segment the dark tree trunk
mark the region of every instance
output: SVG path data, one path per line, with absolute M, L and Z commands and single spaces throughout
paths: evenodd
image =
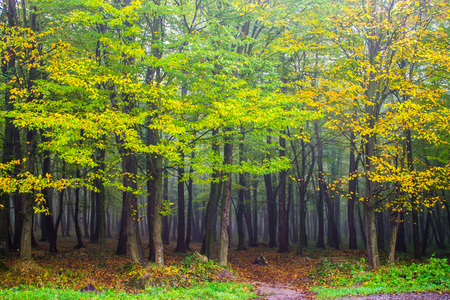
M 89 238 L 89 231 L 88 212 L 88 199 L 87 195 L 88 195 L 87 189 L 85 186 L 83 189 L 83 203 L 84 207 L 83 214 L 84 232 L 84 238 Z
M 355 223 L 355 219 L 354 208 L 356 196 L 357 180 L 357 171 L 358 165 L 356 161 L 356 156 L 355 154 L 356 150 L 355 135 L 352 129 L 350 133 L 350 142 L 349 175 L 349 179 L 350 177 L 348 191 L 349 191 L 348 196 L 347 212 L 349 233 L 349 249 L 357 249 L 357 239 Z
M 253 228 L 252 220 L 251 199 L 251 194 L 250 190 L 248 186 L 247 185 L 244 193 L 245 207 L 244 216 L 247 227 L 247 229 L 249 241 L 248 245 L 251 247 L 256 247 L 258 246 L 253 233 L 254 233 Z
M 116 251 L 116 254 L 121 255 L 126 255 L 127 253 L 127 214 L 128 216 L 127 209 L 127 204 L 126 200 L 125 193 L 123 193 L 122 204 L 122 211 L 120 221 L 120 229 L 119 234 L 118 243 Z
M 276 194 L 273 190 L 272 179 L 271 174 L 264 174 L 264 180 L 266 191 L 267 208 L 268 216 L 268 224 L 269 246 L 271 248 L 276 247 L 277 219 L 276 198 Z M 271 144 L 271 138 L 269 135 L 267 138 L 267 145 Z
M 95 239 L 96 226 L 97 220 L 96 215 L 97 217 L 96 210 L 95 192 L 91 191 L 90 194 L 91 205 L 90 216 L 90 242 L 96 242 Z
M 147 155 L 147 172 L 149 176 L 147 183 L 148 195 L 147 199 L 148 209 L 147 207 L 148 222 L 147 226 L 149 234 L 149 247 L 150 251 L 149 256 L 149 260 L 155 262 L 158 267 L 164 266 L 163 246 L 162 233 L 161 209 L 163 198 L 163 178 L 162 162 L 163 158 L 160 156 L 155 154 Z M 148 129 L 147 137 L 149 145 L 157 145 L 159 142 L 159 132 L 156 130 Z M 166 187 L 164 187 L 164 194 L 166 191 Z
M 332 231 L 332 237 L 335 250 L 339 250 L 339 235 L 334 217 L 333 209 L 329 193 L 325 179 L 323 170 L 322 155 L 323 157 L 322 141 L 320 137 L 320 129 L 317 121 L 314 126 L 315 128 L 315 132 L 317 143 L 317 161 L 319 182 L 319 186 L 321 193 L 325 197 L 328 210 L 329 225 Z
M 364 227 L 364 225 L 361 214 L 360 207 L 359 205 L 358 208 L 358 217 L 360 228 L 362 239 L 365 246 L 365 248 L 367 244 L 366 237 Z
M 45 201 L 43 205 L 48 212 L 43 215 L 45 223 L 45 227 L 47 228 L 47 238 L 50 247 L 49 252 L 57 252 L 57 243 L 56 245 L 57 237 L 57 233 L 55 229 L 53 218 L 53 193 L 50 188 L 46 187 L 43 191 Z M 42 173 L 44 178 L 49 174 L 51 174 L 51 160 L 49 151 L 44 151 L 44 157 Z M 42 137 L 43 143 L 47 140 L 43 135 Z
M 258 245 L 258 205 L 257 196 L 258 180 L 255 179 L 253 182 L 252 186 L 253 188 L 253 198 L 252 202 L 253 208 L 253 235 L 255 242 L 255 247 L 259 246 Z
M 283 169 L 279 174 L 279 190 L 278 213 L 279 218 L 278 225 L 278 229 L 279 247 L 278 252 L 280 253 L 289 252 L 288 241 L 288 230 L 287 226 L 286 205 L 286 180 L 287 172 Z M 286 142 L 284 137 L 280 136 L 280 151 L 279 149 L 280 159 L 285 157 Z
M 188 189 L 188 203 L 187 224 L 186 234 L 185 249 L 187 250 L 191 250 L 190 248 L 190 244 L 192 236 L 193 220 L 193 173 L 194 171 L 191 164 L 189 170 Z M 191 161 L 193 161 L 195 157 L 195 153 L 193 152 L 191 156 Z
M 10 207 L 10 195 L 6 193 L 2 193 L 0 196 L 0 204 L 5 208 L 0 210 L 0 256 L 9 256 L 10 253 L 9 248 L 11 241 L 9 229 L 10 221 L 8 210 L 6 209 Z M 3 145 L 2 163 L 7 164 L 17 157 L 21 158 L 21 148 L 16 146 L 21 144 L 14 141 L 16 134 L 14 132 L 18 130 L 13 123 L 13 119 L 8 117 L 5 120 L 5 127 Z M 2 75 L 5 78 L 15 73 L 16 55 L 12 48 L 8 48 L 4 51 L 9 55 L 9 60 L 2 59 L 1 63 Z M 8 20 L 8 27 L 12 28 L 18 25 L 16 22 L 17 18 L 16 1 L 8 1 L 8 5 L 4 4 L 2 13 L 6 12 Z M 9 90 L 5 90 L 5 107 L 6 111 L 10 111 L 13 109 L 13 105 L 10 100 L 10 94 Z M 18 241 L 15 240 L 15 249 L 19 249 Z
M 221 211 L 220 233 L 219 246 L 218 262 L 220 266 L 225 267 L 227 266 L 227 262 L 229 243 L 229 218 L 231 195 L 232 175 L 229 171 L 227 175 L 227 180 L 224 187 L 224 196 L 222 200 Z M 232 166 L 233 145 L 230 137 L 226 135 L 225 139 L 224 152 L 224 166 Z
M 79 217 L 78 219 L 79 213 L 80 187 L 76 187 L 75 190 L 75 203 L 74 222 L 77 239 L 77 244 L 74 248 L 83 248 L 84 246 L 82 239 L 81 228 L 80 230 L 79 221 Z M 76 172 L 77 178 L 80 178 L 80 172 L 78 168 L 77 168 Z
M 422 252 L 421 254 L 425 256 L 426 255 L 426 251 L 428 239 L 428 235 L 429 229 L 431 222 L 431 213 L 429 210 L 427 214 L 426 222 L 424 230 L 422 234 Z
M 205 222 L 205 236 L 203 241 L 202 248 L 201 252 L 205 254 L 209 259 L 213 259 L 215 255 L 214 242 L 214 229 L 216 222 L 217 212 L 221 191 L 221 183 L 217 181 L 221 176 L 219 171 L 214 170 L 212 174 L 211 182 L 210 187 L 210 193 L 209 198 L 206 209 Z M 219 155 L 219 147 L 218 143 L 213 142 L 211 148 L 212 146 L 212 151 L 215 155 Z M 218 130 L 214 129 L 212 132 L 212 138 L 218 134 Z
M 70 237 L 71 223 L 72 207 L 72 203 L 70 202 L 69 201 L 67 205 L 66 216 L 66 220 L 65 233 L 66 231 L 65 236 Z M 69 196 L 68 194 L 68 199 L 70 199 L 70 190 L 68 190 Z
M 162 238 L 163 244 L 167 244 L 166 245 L 170 244 L 169 238 L 170 234 L 169 215 L 162 217 Z M 167 169 L 164 169 L 164 175 L 163 200 L 166 202 L 170 201 L 169 200 L 169 186 L 168 181 L 169 183 L 168 173 Z
M 245 246 L 244 225 L 244 195 L 245 183 L 244 174 L 240 172 L 239 177 L 239 184 L 238 197 L 238 201 L 236 209 L 236 221 L 237 225 L 238 241 L 238 245 L 236 250 L 240 251 L 241 250 L 247 250 Z
M 106 267 L 106 229 L 105 206 L 105 199 L 106 201 L 105 192 L 105 188 L 103 180 L 99 178 L 97 178 L 94 183 L 98 191 L 96 194 L 97 209 L 98 231 L 98 235 L 100 244 L 99 263 L 99 267 Z M 105 174 L 105 149 L 102 150 L 98 150 L 97 157 L 97 161 L 99 165 L 96 171 L 102 173 L 100 174 Z
M 378 212 L 376 213 L 377 221 L 377 229 L 378 247 L 379 249 L 384 251 L 385 249 L 385 238 L 384 223 L 384 219 L 383 212 Z
M 105 211 L 106 215 L 106 238 L 111 238 L 113 237 L 111 231 L 111 227 L 113 227 L 114 226 L 113 221 L 113 219 L 111 215 L 109 207 L 107 207 Z
M 397 236 L 396 246 L 395 250 L 399 252 L 406 252 L 405 234 L 404 225 L 404 214 L 402 211 L 400 214 L 400 221 L 398 229 Z
M 130 189 L 124 192 L 127 206 L 127 252 L 130 258 L 131 263 L 146 265 L 146 260 L 143 249 L 139 232 L 139 217 L 137 196 L 132 192 L 137 190 L 137 160 L 136 155 L 126 148 L 122 148 L 121 151 L 122 158 L 123 180 L 124 187 Z
M 182 253 L 186 252 L 185 245 L 185 208 L 184 185 L 184 153 L 180 153 L 181 161 L 182 161 L 178 167 L 178 202 L 177 200 L 178 206 L 178 217 L 177 240 L 177 244 L 175 252 L 182 252 Z

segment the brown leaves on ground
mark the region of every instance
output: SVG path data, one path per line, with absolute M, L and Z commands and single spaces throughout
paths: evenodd
M 156 271 L 148 268 L 143 271 L 143 267 L 129 265 L 129 257 L 116 255 L 115 250 L 118 242 L 112 238 L 107 241 L 107 268 L 98 267 L 99 257 L 99 245 L 87 242 L 86 248 L 74 249 L 75 240 L 66 238 L 60 240 L 58 247 L 59 253 L 48 253 L 48 244 L 42 243 L 33 249 L 34 260 L 29 263 L 21 263 L 16 253 L 11 258 L 1 260 L 9 269 L 1 273 L 0 288 L 5 288 L 23 285 L 65 287 L 78 290 L 90 284 L 99 289 L 110 289 L 132 291 L 137 287 L 132 285 L 133 274 Z M 248 282 L 255 285 L 263 285 L 268 286 L 275 285 L 302 292 L 306 291 L 313 282 L 310 275 L 320 263 L 322 258 L 326 257 L 331 261 L 349 260 L 349 258 L 358 258 L 363 256 L 363 252 L 357 251 L 345 251 L 317 250 L 305 251 L 302 257 L 297 256 L 295 250 L 285 253 L 278 253 L 276 248 L 270 249 L 264 246 L 236 252 L 233 248 L 229 249 L 229 267 L 236 275 L 236 279 L 232 276 L 224 276 L 223 280 L 235 280 Z M 165 264 L 168 271 L 157 273 L 162 277 L 172 272 L 180 272 L 175 266 L 183 262 L 186 254 L 174 253 L 175 244 L 165 246 Z M 266 261 L 268 265 L 251 264 L 262 255 Z M 192 243 L 190 254 L 200 250 L 200 243 Z M 177 273 L 182 280 L 189 282 L 191 274 L 186 275 Z

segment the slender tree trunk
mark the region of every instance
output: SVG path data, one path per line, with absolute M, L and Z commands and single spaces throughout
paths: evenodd
M 137 160 L 136 155 L 126 148 L 121 148 L 122 160 L 122 167 L 124 174 L 123 179 L 124 187 L 131 189 L 124 192 L 127 205 L 127 250 L 131 263 L 145 265 L 146 261 L 142 246 L 139 230 L 139 217 L 137 197 L 132 191 L 137 190 Z
M 94 243 L 98 242 L 98 237 L 96 237 L 96 232 L 97 232 L 96 228 L 98 224 L 97 219 L 97 211 L 98 207 L 97 206 L 95 192 L 93 191 L 91 191 L 91 202 L 90 221 L 90 242 Z
M 244 216 L 247 227 L 247 229 L 249 241 L 248 245 L 251 247 L 256 247 L 258 246 L 254 236 L 253 223 L 252 223 L 251 196 L 251 192 L 248 186 L 246 186 L 244 193 L 245 207 Z
M 279 172 L 279 190 L 278 213 L 278 227 L 279 247 L 278 252 L 280 253 L 289 252 L 288 241 L 288 235 L 286 207 L 286 181 L 287 171 L 283 170 Z M 286 142 L 284 137 L 280 136 L 280 151 L 279 149 L 280 159 L 285 157 Z
M 84 207 L 83 214 L 84 234 L 84 238 L 89 238 L 89 231 L 88 214 L 87 195 L 88 195 L 87 188 L 85 187 L 83 187 L 83 203 Z
M 98 227 L 100 247 L 99 260 L 99 266 L 106 267 L 106 230 L 105 207 L 105 199 L 106 201 L 105 192 L 105 188 L 103 180 L 98 177 L 95 181 L 95 184 L 98 191 L 96 194 L 97 210 Z M 97 157 L 97 161 L 99 164 L 98 170 L 101 174 L 105 174 L 105 149 L 101 150 L 98 150 Z
M 238 197 L 238 201 L 236 209 L 236 218 L 238 237 L 238 245 L 236 250 L 240 251 L 241 250 L 247 250 L 245 246 L 244 225 L 244 195 L 245 183 L 244 174 L 240 172 L 239 177 L 239 184 Z
M 219 252 L 218 258 L 218 262 L 220 266 L 226 266 L 227 262 L 229 239 L 229 234 L 228 230 L 229 224 L 229 217 L 231 194 L 232 174 L 228 171 L 227 178 L 224 190 L 224 196 L 222 200 L 221 220 L 220 229 Z M 233 145 L 231 139 L 232 138 L 226 138 L 225 142 L 224 151 L 224 166 L 231 166 L 232 164 Z
M 257 194 L 258 184 L 258 180 L 255 179 L 253 182 L 252 186 L 253 190 L 253 201 L 252 199 L 253 207 L 253 234 L 255 242 L 255 247 L 259 246 L 258 245 L 258 205 Z
M 182 162 L 178 167 L 178 217 L 177 240 L 177 244 L 175 252 L 182 252 L 182 253 L 186 252 L 185 245 L 185 208 L 184 185 L 184 153 L 180 153 Z
M 422 255 L 426 255 L 426 251 L 427 245 L 429 228 L 431 223 L 431 213 L 432 212 L 428 211 L 426 221 L 425 227 L 422 236 Z
M 332 231 L 333 244 L 335 249 L 339 251 L 339 235 L 334 217 L 333 210 L 330 197 L 324 175 L 322 159 L 323 155 L 322 141 L 320 135 L 320 129 L 317 121 L 314 126 L 315 128 L 315 132 L 317 143 L 317 162 L 318 170 L 319 186 L 321 193 L 325 197 L 328 210 L 329 225 Z M 318 243 L 319 245 L 319 240 Z
M 78 218 L 79 214 L 80 188 L 76 186 L 75 191 L 75 203 L 74 222 L 77 240 L 77 244 L 75 247 L 76 249 L 85 247 L 82 241 L 82 237 L 81 230 L 79 224 L 79 220 Z M 77 178 L 80 178 L 80 172 L 78 168 L 77 167 L 76 172 Z
M 65 236 L 70 237 L 71 237 L 70 233 L 71 227 L 71 221 L 70 223 L 72 212 L 72 204 L 73 203 L 69 202 L 67 204 L 66 219 L 65 217 L 66 222 L 65 231 Z M 68 199 L 70 199 L 70 190 L 68 190 Z
M 147 173 L 150 178 L 147 182 L 148 195 L 147 200 L 148 229 L 149 235 L 149 260 L 155 262 L 158 267 L 164 266 L 162 231 L 161 211 L 163 192 L 163 178 L 162 162 L 163 158 L 161 156 L 154 154 L 149 154 L 147 157 Z M 159 142 L 159 132 L 156 130 L 148 129 L 147 135 L 148 145 L 157 145 Z M 167 185 L 164 188 L 164 193 L 167 193 Z
M 10 195 L 6 193 L 2 193 L 0 196 L 0 205 L 4 207 L 0 211 L 0 256 L 9 256 L 10 233 L 9 232 L 10 220 L 8 210 L 7 210 L 10 206 Z M 3 145 L 2 163 L 6 164 L 12 161 L 17 156 L 21 157 L 21 148 L 14 146 L 18 144 L 14 140 L 16 131 L 18 130 L 13 123 L 13 118 L 5 117 L 5 127 Z M 1 63 L 2 75 L 4 78 L 15 73 L 16 56 L 14 49 L 8 48 L 4 51 L 9 55 L 9 59 L 7 62 L 3 57 Z M 12 28 L 18 25 L 16 22 L 17 18 L 16 1 L 9 1 L 3 5 L 3 9 L 2 14 L 6 12 L 8 20 L 8 27 Z M 4 91 L 6 111 L 10 111 L 13 109 L 13 105 L 10 99 L 11 94 L 8 89 Z M 19 245 L 16 245 L 15 249 L 19 249 Z
M 186 234 L 185 249 L 187 250 L 191 250 L 190 248 L 190 244 L 192 236 L 193 220 L 193 173 L 194 171 L 191 164 L 189 168 L 188 190 L 188 203 L 187 224 Z M 191 156 L 191 161 L 193 161 L 195 157 L 195 153 L 193 152 Z
M 43 205 L 48 212 L 43 215 L 45 226 L 47 229 L 47 239 L 49 243 L 49 252 L 57 252 L 57 243 L 56 245 L 57 237 L 57 232 L 56 232 L 53 220 L 53 192 L 51 188 L 47 187 L 43 189 L 43 193 L 45 201 Z M 51 174 L 51 159 L 49 151 L 44 151 L 44 158 L 42 170 L 43 178 Z M 42 135 L 42 131 L 41 133 L 43 142 L 45 142 L 48 140 Z
M 209 259 L 213 259 L 215 255 L 214 242 L 214 236 L 213 234 L 216 221 L 218 205 L 221 194 L 221 183 L 218 182 L 221 175 L 219 171 L 214 170 L 211 177 L 210 192 L 209 198 L 206 209 L 205 222 L 205 235 L 203 243 L 201 252 L 205 254 Z M 212 152 L 219 156 L 219 145 L 216 143 L 212 143 Z M 212 130 L 212 137 L 218 134 L 218 130 Z
M 116 251 L 116 254 L 121 255 L 126 255 L 127 253 L 127 214 L 128 216 L 127 209 L 127 202 L 126 195 L 127 194 L 123 193 L 122 202 L 122 209 L 120 221 L 120 229 L 119 234 L 118 243 Z
M 34 210 L 33 211 L 34 201 L 33 191 L 31 191 L 23 195 L 22 200 L 22 211 L 23 219 L 20 248 L 20 260 L 24 261 L 28 261 L 32 259 L 32 225 Z M 35 176 L 35 170 L 36 140 L 36 129 L 27 128 L 26 131 L 26 157 L 27 159 L 25 163 L 26 167 L 26 171 Z M 34 82 L 37 78 L 37 67 L 31 66 L 29 70 L 27 87 L 29 92 L 33 88 Z M 30 31 L 37 32 L 36 19 L 36 14 L 33 12 L 37 11 L 36 6 L 32 6 L 30 16 Z M 31 102 L 34 98 L 33 92 L 27 99 L 27 102 Z M 36 45 L 33 45 L 31 51 L 36 50 Z M 24 14 L 24 22 L 26 25 L 26 19 Z
M 394 210 L 391 214 L 391 231 L 389 243 L 389 251 L 388 264 L 392 264 L 394 262 L 395 258 L 395 250 L 396 246 L 397 236 L 399 225 L 401 221 L 400 216 L 400 212 L 394 212 Z
M 166 216 L 162 217 L 162 243 L 168 245 L 170 242 L 169 238 L 170 234 L 169 216 Z M 169 186 L 168 173 L 167 169 L 164 169 L 164 181 L 163 196 L 163 200 L 166 202 L 170 201 L 169 200 L 169 190 L 168 192 Z
M 356 195 L 357 179 L 357 171 L 358 165 L 357 165 L 355 152 L 356 150 L 355 135 L 352 129 L 350 135 L 350 155 L 349 162 L 349 179 L 347 212 L 349 233 L 349 249 L 357 249 L 357 239 L 355 223 L 355 219 L 354 208 Z

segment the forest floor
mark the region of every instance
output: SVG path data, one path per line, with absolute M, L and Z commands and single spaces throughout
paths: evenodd
M 74 249 L 76 238 L 58 238 L 58 253 L 48 253 L 48 243 L 40 242 L 33 249 L 33 262 L 29 264 L 21 264 L 18 259 L 18 254 L 13 254 L 11 258 L 1 260 L 10 271 L 3 273 L 0 279 L 0 289 L 14 287 L 23 285 L 46 286 L 50 283 L 55 286 L 78 290 L 91 284 L 95 287 L 103 289 L 121 290 L 131 292 L 138 290 L 130 284 L 130 278 L 124 270 L 129 268 L 128 256 L 119 256 L 115 254 L 117 239 L 107 239 L 107 268 L 98 267 L 98 257 L 99 245 L 84 240 L 86 248 Z M 365 252 L 357 250 L 321 250 L 312 248 L 306 249 L 301 257 L 297 256 L 295 250 L 285 253 L 278 253 L 276 249 L 271 249 L 266 246 L 262 245 L 256 248 L 250 248 L 246 251 L 236 251 L 233 247 L 229 249 L 229 266 L 235 275 L 231 280 L 246 282 L 254 286 L 257 294 L 269 300 L 296 299 L 316 299 L 316 294 L 309 289 L 317 283 L 313 274 L 325 257 L 329 262 L 336 263 L 343 262 L 356 264 L 365 256 Z M 398 296 L 390 295 L 354 298 L 349 299 L 450 299 L 450 294 L 403 294 Z M 165 246 L 165 265 L 170 266 L 183 262 L 185 254 L 174 253 L 175 243 Z M 201 243 L 192 243 L 189 253 L 200 251 Z M 267 265 L 252 264 L 262 255 L 266 259 Z

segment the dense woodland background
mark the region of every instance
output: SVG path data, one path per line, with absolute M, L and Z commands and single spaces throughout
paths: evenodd
M 106 264 L 105 238 L 118 238 L 117 254 L 128 254 L 132 263 L 164 265 L 163 244 L 176 243 L 176 251 L 185 252 L 193 241 L 203 242 L 202 252 L 226 266 L 228 248 L 240 250 L 260 246 L 277 247 L 280 253 L 296 247 L 299 256 L 306 246 L 367 249 L 369 267 L 379 267 L 379 251 L 389 252 L 388 262 L 394 261 L 395 251 L 412 251 L 418 260 L 432 247 L 444 248 L 450 239 L 449 186 L 449 136 L 450 4 L 446 1 L 377 0 L 311 0 L 219 1 L 211 0 L 136 1 L 126 0 L 7 0 L 2 2 L 0 18 L 2 69 L 0 91 L 3 100 L 1 114 L 0 253 L 3 257 L 18 249 L 22 260 L 32 260 L 31 246 L 36 238 L 49 243 L 51 252 L 57 252 L 59 236 L 77 235 L 77 247 L 83 247 L 83 237 L 100 244 L 100 264 Z M 149 244 L 149 253 L 143 251 L 143 244 Z

